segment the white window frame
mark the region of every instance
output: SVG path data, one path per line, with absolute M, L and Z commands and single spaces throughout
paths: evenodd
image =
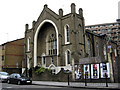
M 66 24 L 64 28 L 65 34 L 65 44 L 70 44 L 70 32 L 69 34 L 70 31 L 68 23 L 67 26 Z M 68 30 L 65 28 L 68 27 Z
M 71 64 L 71 53 L 69 49 L 65 51 L 65 58 L 66 66 Z M 69 53 L 69 64 L 68 61 L 68 51 Z
M 30 43 L 31 39 L 32 38 L 28 37 L 27 42 L 27 51 L 30 51 Z

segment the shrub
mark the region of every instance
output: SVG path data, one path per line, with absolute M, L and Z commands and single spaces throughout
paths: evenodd
M 39 75 L 40 74 L 45 72 L 45 68 L 41 67 L 39 68 L 34 72 Z

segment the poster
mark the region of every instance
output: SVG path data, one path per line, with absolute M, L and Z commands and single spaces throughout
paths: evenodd
M 82 65 L 75 65 L 75 78 L 76 80 L 81 79 L 82 79 L 82 70 L 83 72 L 82 68 L 83 69 Z
M 84 79 L 85 77 L 85 73 L 86 75 L 86 79 L 89 79 L 90 78 L 90 74 L 89 65 L 84 65 Z
M 110 78 L 110 68 L 109 63 L 100 63 L 101 69 L 101 78 L 105 78 L 105 72 L 107 74 L 107 78 Z
M 91 78 L 94 79 L 99 79 L 99 64 L 91 64 Z

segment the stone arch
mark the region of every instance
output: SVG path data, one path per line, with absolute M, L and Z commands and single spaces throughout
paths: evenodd
M 58 30 L 56 25 L 53 21 L 49 20 L 45 20 L 41 22 L 36 31 L 34 37 L 34 68 L 37 64 L 37 42 L 38 34 L 41 28 L 46 22 L 51 23 L 54 27 L 56 32 L 57 42 L 57 55 L 59 55 L 59 50 L 58 46 L 59 48 L 58 44 L 59 46 L 58 41 L 59 43 L 58 36 Z

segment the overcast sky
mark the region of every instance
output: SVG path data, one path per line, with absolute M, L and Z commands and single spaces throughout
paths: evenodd
M 40 14 L 43 9 L 44 5 L 47 4 L 50 9 L 51 9 L 58 14 L 58 10 L 61 8 L 63 9 L 64 13 L 64 15 L 70 13 L 71 8 L 70 7 L 71 3 L 75 3 L 76 5 L 76 11 L 78 14 L 78 9 L 81 8 L 83 8 L 83 13 L 85 20 L 85 25 L 99 24 L 102 23 L 111 23 L 116 21 L 117 18 L 118 20 L 118 3 L 120 0 L 1 0 L 0 3 L 0 44 L 2 44 L 6 42 L 6 41 L 10 41 L 25 37 L 24 36 L 25 26 L 25 24 L 29 24 L 31 29 L 32 20 L 37 20 Z

